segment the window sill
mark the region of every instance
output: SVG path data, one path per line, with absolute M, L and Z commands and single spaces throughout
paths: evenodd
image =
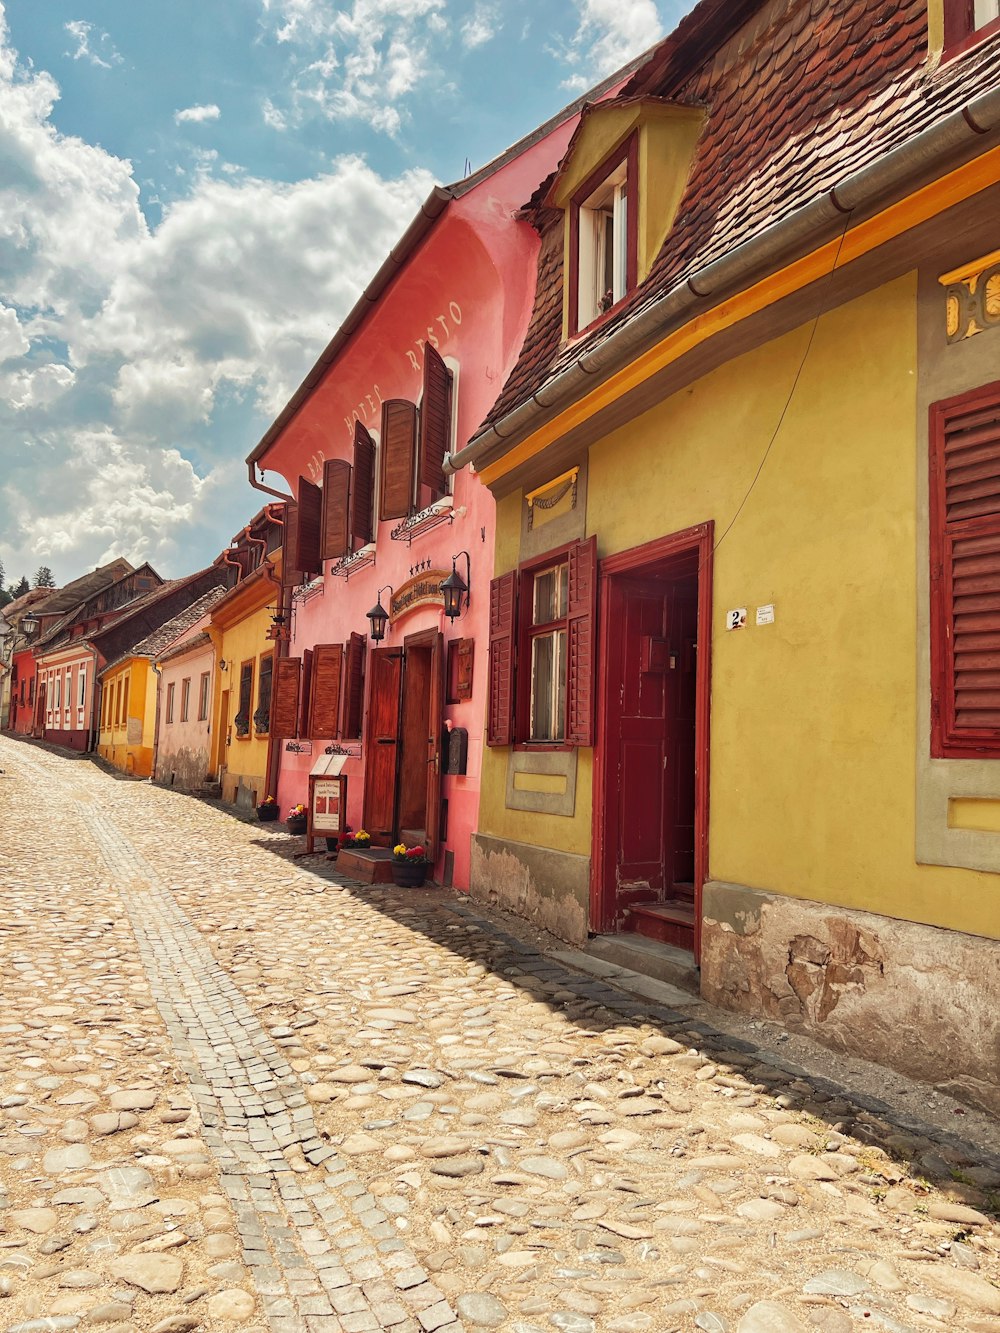
M 634 287 L 626 291 L 625 295 L 612 305 L 608 310 L 601 313 L 586 325 L 571 332 L 564 345 L 568 347 L 577 341 L 582 340 L 597 331 L 614 317 L 625 305 L 636 289 Z
M 950 63 L 954 59 L 967 54 L 1000 32 L 1000 18 L 996 18 L 981 28 L 974 31 L 943 49 L 941 57 L 941 67 Z
M 534 753 L 555 752 L 566 752 L 580 748 L 563 742 L 555 741 L 551 742 L 543 741 L 516 742 L 511 748 L 516 752 L 530 752 Z

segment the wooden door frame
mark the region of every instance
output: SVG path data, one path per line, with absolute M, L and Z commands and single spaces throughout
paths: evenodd
M 711 652 L 714 521 L 709 521 L 604 558 L 599 563 L 599 609 L 597 726 L 594 759 L 590 909 L 591 930 L 601 934 L 614 919 L 613 888 L 605 882 L 607 804 L 612 786 L 609 780 L 608 693 L 612 686 L 607 667 L 610 648 L 608 603 L 613 581 L 622 575 L 641 576 L 644 568 L 660 565 L 666 560 L 696 553 L 698 560 L 698 587 L 695 748 L 695 789 L 694 960 L 699 962 L 701 945 L 702 890 L 708 874 Z
M 405 648 L 401 645 L 388 645 L 382 643 L 368 652 L 366 676 L 368 684 L 369 705 L 365 714 L 362 743 L 363 753 L 370 757 L 365 762 L 362 784 L 362 827 L 367 829 L 368 816 L 371 812 L 369 801 L 369 781 L 371 773 L 371 762 L 376 750 L 376 743 L 372 738 L 373 718 L 372 704 L 376 670 L 373 664 L 376 657 L 395 656 L 400 659 L 400 670 L 398 679 L 396 734 L 393 774 L 393 787 L 390 846 L 395 840 L 398 830 L 401 751 L 400 736 L 402 713 L 402 695 L 405 679 Z M 376 846 L 373 836 L 371 845 Z
M 428 706 L 428 728 L 435 745 L 434 765 L 437 782 L 433 783 L 429 773 L 427 778 L 426 837 L 431 849 L 432 861 L 437 859 L 440 841 L 440 821 L 442 781 L 441 766 L 441 729 L 443 713 L 445 676 L 444 667 L 444 636 L 438 628 L 431 628 L 412 633 L 403 638 L 403 686 L 405 690 L 406 654 L 413 649 L 428 648 L 431 654 L 431 663 Z M 434 696 L 435 663 L 439 698 Z M 397 809 L 399 799 L 397 774 Z M 402 706 L 400 712 L 400 726 L 402 726 Z

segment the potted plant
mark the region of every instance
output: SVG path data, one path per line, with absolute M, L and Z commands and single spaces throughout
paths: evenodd
M 392 871 L 395 884 L 401 887 L 422 887 L 432 864 L 421 844 L 408 849 L 404 844 L 398 844 L 393 848 L 392 861 Z
M 289 834 L 300 835 L 307 831 L 308 819 L 307 807 L 300 803 L 291 808 L 286 816 L 286 827 Z
M 271 822 L 277 820 L 280 812 L 279 807 L 273 795 L 267 795 L 262 803 L 257 805 L 256 810 L 258 818 L 260 822 Z
M 343 844 L 343 850 L 356 850 L 361 851 L 368 850 L 371 844 L 371 835 L 362 828 L 355 833 L 349 834 Z

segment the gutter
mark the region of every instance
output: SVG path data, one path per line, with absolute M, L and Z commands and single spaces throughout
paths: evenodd
M 854 213 L 871 209 L 903 184 L 933 168 L 941 168 L 976 140 L 1000 127 L 1000 90 L 999 86 L 980 95 L 871 164 L 851 174 L 844 181 L 717 260 L 707 264 L 652 303 L 594 348 L 585 351 L 562 372 L 444 461 L 445 473 L 454 473 L 524 439 L 543 423 L 628 363 L 639 352 L 695 318 L 723 298 L 749 286 L 822 232 L 835 232 L 849 223 Z

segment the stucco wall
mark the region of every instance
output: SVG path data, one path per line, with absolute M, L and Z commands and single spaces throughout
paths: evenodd
M 226 670 L 220 673 L 220 691 L 229 693 L 226 714 L 218 719 L 222 734 L 224 772 L 222 776 L 223 800 L 248 808 L 265 797 L 268 736 L 258 734 L 252 723 L 247 737 L 238 737 L 233 722 L 239 708 L 240 667 L 245 660 L 254 660 L 251 716 L 257 707 L 260 656 L 273 650 L 273 642 L 266 638 L 271 624 L 272 609 L 265 605 L 235 624 L 223 629 L 218 656 L 227 663 Z
M 155 774 L 157 780 L 187 790 L 197 790 L 203 787 L 210 775 L 210 748 L 213 695 L 212 675 L 214 662 L 212 646 L 206 646 L 203 650 L 161 665 L 159 700 L 160 721 Z M 201 675 L 207 672 L 210 677 L 207 718 L 198 718 Z M 191 697 L 188 720 L 181 720 L 182 683 L 186 678 L 191 681 Z M 175 706 L 173 723 L 166 723 L 166 695 L 171 683 L 174 687 Z

